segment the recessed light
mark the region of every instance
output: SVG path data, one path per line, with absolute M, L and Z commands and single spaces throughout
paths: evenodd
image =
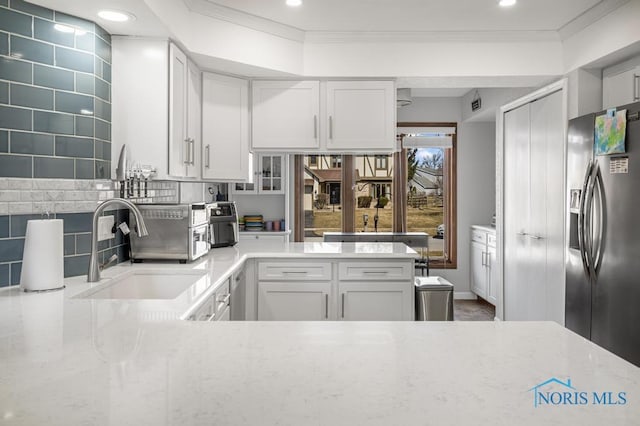
M 103 19 L 110 21 L 117 22 L 124 22 L 135 19 L 135 16 L 129 13 L 113 10 L 102 10 L 98 12 L 98 16 Z
M 499 6 L 506 7 L 515 5 L 517 0 L 499 0 Z
M 302 4 L 302 0 L 286 0 L 286 4 L 289 6 L 294 7 L 299 6 Z

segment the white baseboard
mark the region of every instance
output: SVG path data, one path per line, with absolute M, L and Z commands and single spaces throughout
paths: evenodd
M 477 297 L 474 293 L 470 292 L 454 292 L 454 300 L 475 300 L 478 298 Z

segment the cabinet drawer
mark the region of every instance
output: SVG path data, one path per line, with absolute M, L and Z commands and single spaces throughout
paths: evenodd
M 219 317 L 222 312 L 226 307 L 230 305 L 231 289 L 230 284 L 231 278 L 229 278 L 221 285 L 217 288 L 214 294 L 215 301 L 216 307 L 216 317 Z
M 258 265 L 258 280 L 262 281 L 269 280 L 285 281 L 304 280 L 314 280 L 318 281 L 331 280 L 331 263 L 327 262 L 320 262 L 316 263 L 308 262 L 260 262 Z
M 486 231 L 472 230 L 471 240 L 477 242 L 481 243 L 486 244 L 487 240 L 487 233 Z
M 239 240 L 257 240 L 266 241 L 264 240 L 271 241 L 288 241 L 288 235 L 278 234 L 245 234 L 239 233 Z
M 386 281 L 393 280 L 411 279 L 413 270 L 413 262 L 341 262 L 339 265 L 339 270 L 338 272 L 340 280 L 355 280 L 378 281 L 382 280 Z
M 487 238 L 487 243 L 489 247 L 496 247 L 496 235 L 492 233 L 488 233 Z

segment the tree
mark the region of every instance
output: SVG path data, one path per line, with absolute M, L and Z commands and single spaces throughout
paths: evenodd
M 415 174 L 416 170 L 418 166 L 417 149 L 411 148 L 407 150 L 407 179 L 409 183 L 412 180 Z
M 423 159 L 421 166 L 426 167 L 437 170 L 443 168 L 444 160 L 444 154 L 443 150 L 430 150 L 431 156 L 428 156 Z

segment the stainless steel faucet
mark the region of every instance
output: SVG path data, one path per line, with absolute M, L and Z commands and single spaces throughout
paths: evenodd
M 141 237 L 148 235 L 144 220 L 140 211 L 134 203 L 122 198 L 113 198 L 105 201 L 98 206 L 93 214 L 92 227 L 92 234 L 91 253 L 87 278 L 87 282 L 98 282 L 100 279 L 100 272 L 98 260 L 98 252 L 97 248 L 98 244 L 98 220 L 104 210 L 109 207 L 118 204 L 123 205 L 131 210 L 135 218 L 137 234 Z

